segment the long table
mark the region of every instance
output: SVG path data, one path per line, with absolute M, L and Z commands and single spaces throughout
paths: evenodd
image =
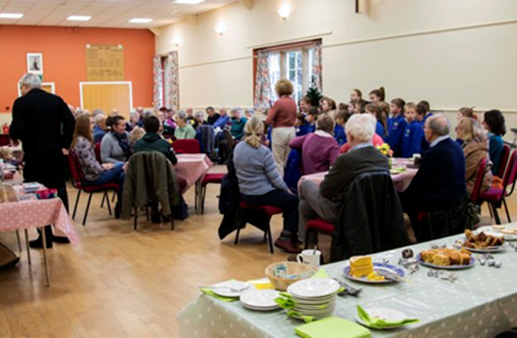
M 416 273 L 410 274 L 405 270 L 408 283 L 400 283 L 378 286 L 359 283 L 345 279 L 342 271 L 348 265 L 347 261 L 340 262 L 323 266 L 331 277 L 339 279 L 355 287 L 362 287 L 363 291 L 358 298 L 349 296 L 339 297 L 334 315 L 353 321 L 356 314 L 356 306 L 360 305 L 365 308 L 374 307 L 383 307 L 397 309 L 411 317 L 419 318 L 421 322 L 393 330 L 371 330 L 372 337 L 493 337 L 503 331 L 517 326 L 517 253 L 515 249 L 508 247 L 502 252 L 493 254 L 496 260 L 502 261 L 502 268 L 482 266 L 477 261 L 475 266 L 469 269 L 454 271 L 458 278 L 454 283 L 428 276 L 429 268 L 421 266 Z M 200 295 L 180 312 L 177 316 L 181 337 L 243 337 L 252 338 L 281 337 L 285 338 L 296 337 L 295 328 L 304 322 L 288 318 L 283 310 L 262 313 L 251 311 L 242 307 L 239 302 L 227 303 L 205 295 Z M 385 259 L 389 260 L 390 264 L 397 265 L 403 248 L 373 255 L 374 261 L 381 262 Z M 435 241 L 433 243 L 452 245 L 462 234 Z M 408 246 L 416 253 L 431 247 L 431 242 Z M 261 277 L 258 271 L 256 276 L 249 277 Z
M 15 231 L 19 239 L 18 230 L 25 230 L 28 260 L 31 264 L 27 235 L 27 230 L 31 228 L 39 228 L 43 230 L 43 227 L 50 224 L 54 226 L 54 234 L 61 236 L 66 236 L 74 246 L 79 243 L 79 239 L 72 222 L 61 200 L 57 198 L 42 200 L 36 200 L 18 201 L 17 197 L 12 195 L 21 194 L 19 186 L 15 187 L 5 184 L 0 186 L 0 232 Z M 50 276 L 48 268 L 46 246 L 43 249 L 47 286 L 50 286 Z M 42 230 L 43 243 L 46 243 L 45 238 L 45 231 Z
M 405 171 L 398 173 L 391 173 L 392 180 L 395 187 L 397 191 L 402 192 L 407 189 L 418 170 L 413 168 L 407 168 L 407 165 L 411 162 L 407 159 L 403 158 L 391 158 L 392 162 L 393 168 L 405 168 Z M 318 184 L 321 183 L 328 172 L 319 173 L 302 176 L 300 179 L 299 184 L 306 180 L 312 181 Z

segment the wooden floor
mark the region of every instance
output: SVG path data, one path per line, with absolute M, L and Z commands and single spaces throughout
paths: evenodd
M 233 245 L 234 233 L 221 242 L 218 237 L 217 230 L 222 217 L 217 210 L 218 185 L 209 185 L 204 216 L 194 215 L 193 204 L 194 198 L 192 189 L 185 197 L 189 207 L 190 217 L 185 222 L 177 221 L 175 231 L 171 232 L 169 224 L 155 225 L 141 218 L 138 231 L 133 230 L 132 221 L 112 219 L 105 208 L 100 209 L 100 195 L 94 198 L 86 227 L 76 222 L 81 241 L 77 248 L 67 244 L 55 244 L 49 255 L 49 260 L 52 286 L 47 288 L 44 282 L 44 268 L 41 250 L 31 250 L 33 260 L 32 269 L 28 264 L 25 252 L 17 267 L 0 272 L 0 337 L 178 337 L 175 315 L 200 293 L 197 287 L 229 279 L 247 280 L 263 277 L 264 268 L 274 262 L 284 260 L 288 255 L 276 249 L 274 254 L 270 254 L 263 238 L 263 233 L 249 226 L 242 233 L 239 245 Z M 14 233 L 0 233 L 0 242 L 17 251 Z M 274 240 L 281 230 L 282 217 L 273 218 Z M 78 212 L 77 220 L 82 219 L 86 199 L 84 196 Z M 517 199 L 511 198 L 509 202 L 512 215 L 517 208 Z M 75 201 L 75 191 L 69 187 L 69 201 Z M 486 216 L 482 223 L 492 224 Z M 225 167 L 216 167 L 213 171 L 222 171 Z M 32 237 L 37 237 L 34 230 Z

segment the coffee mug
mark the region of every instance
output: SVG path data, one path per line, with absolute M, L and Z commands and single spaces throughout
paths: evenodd
M 420 163 L 421 159 L 421 155 L 419 154 L 414 154 L 413 157 L 413 163 L 414 165 L 418 165 Z
M 302 253 L 297 255 L 297 260 L 298 262 L 303 264 L 307 264 L 314 267 L 320 267 L 321 252 L 317 250 L 309 249 L 311 250 L 303 250 Z

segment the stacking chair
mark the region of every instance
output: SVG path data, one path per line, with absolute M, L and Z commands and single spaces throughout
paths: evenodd
M 201 152 L 200 149 L 200 145 L 198 140 L 192 139 L 180 139 L 182 140 L 177 140 L 173 142 L 172 146 L 176 153 L 181 154 L 198 154 Z
M 486 192 L 480 193 L 477 201 L 480 206 L 483 202 L 487 202 L 495 218 L 497 224 L 501 224 L 500 216 L 499 215 L 497 209 L 501 207 L 501 204 L 504 205 L 508 222 L 511 222 L 511 218 L 509 212 L 506 201 L 506 197 L 510 196 L 514 192 L 517 176 L 517 150 L 512 153 L 509 159 L 507 169 L 504 175 L 502 188 L 489 188 Z M 511 185 L 510 192 L 506 189 Z
M 221 184 L 223 179 L 226 174 L 222 173 L 216 173 L 210 174 L 210 173 L 205 175 L 201 184 L 201 197 L 200 214 L 204 214 L 204 209 L 206 193 L 207 185 L 210 184 Z M 196 203 L 198 201 L 197 197 L 196 199 Z M 196 193 L 197 195 L 197 191 L 196 189 Z
M 116 192 L 120 189 L 119 185 L 115 183 L 109 183 L 102 185 L 94 186 L 88 185 L 84 185 L 85 178 L 83 172 L 82 167 L 78 158 L 74 151 L 70 151 L 69 156 L 68 156 L 71 175 L 72 177 L 72 184 L 78 191 L 73 213 L 72 219 L 75 219 L 76 212 L 80 197 L 82 191 L 89 193 L 89 196 L 82 224 L 84 227 L 86 222 L 92 197 L 94 193 L 101 192 L 104 194 L 103 201 L 106 196 L 107 191 L 112 190 Z M 111 216 L 111 208 L 109 198 L 106 198 L 109 213 Z
M 283 213 L 283 209 L 277 207 L 271 206 L 250 206 L 244 202 L 240 202 L 240 208 L 241 210 L 240 217 L 234 245 L 237 245 L 238 243 L 240 232 L 247 222 L 246 219 L 251 218 L 255 220 L 259 218 L 264 222 L 265 227 L 260 229 L 264 231 L 264 237 L 268 242 L 270 250 L 270 253 L 274 253 L 273 244 L 271 233 L 270 222 L 272 216 Z

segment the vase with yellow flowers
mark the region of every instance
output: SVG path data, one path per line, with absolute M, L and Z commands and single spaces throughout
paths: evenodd
M 381 153 L 388 157 L 389 163 L 389 167 L 391 170 L 393 159 L 392 160 L 393 152 L 390 147 L 389 144 L 385 143 L 376 147 Z

